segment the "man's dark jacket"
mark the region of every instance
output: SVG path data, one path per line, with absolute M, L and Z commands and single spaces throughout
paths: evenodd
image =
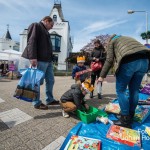
M 22 57 L 29 59 L 37 59 L 38 61 L 51 62 L 52 60 L 52 44 L 50 39 L 50 35 L 49 33 L 42 22 L 38 22 L 40 23 L 33 23 L 29 26 L 28 30 L 27 41 L 27 45 L 22 55 Z
M 62 103 L 65 102 L 72 102 L 78 107 L 76 108 L 81 110 L 82 109 L 82 105 L 85 104 L 84 100 L 83 100 L 85 96 L 86 95 L 83 95 L 79 85 L 78 84 L 74 84 L 70 87 L 72 88 L 70 89 L 62 95 L 61 99 L 60 99 Z

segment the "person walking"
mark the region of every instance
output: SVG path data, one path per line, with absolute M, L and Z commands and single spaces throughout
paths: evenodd
M 91 62 L 101 62 L 102 66 L 103 66 L 104 63 L 106 58 L 105 48 L 104 48 L 99 39 L 96 39 L 94 42 L 94 48 L 91 54 Z M 94 86 L 96 78 L 97 79 L 98 79 L 102 68 L 101 66 L 101 69 L 94 71 L 92 71 L 91 76 L 91 84 Z M 97 89 L 98 99 L 102 99 L 102 94 L 101 96 L 102 92 L 102 83 L 97 83 Z M 94 92 L 93 90 L 90 94 L 90 98 L 93 98 L 93 92 Z
M 53 28 L 54 23 L 51 17 L 47 16 L 46 16 L 38 23 L 33 23 L 29 26 L 28 30 L 27 39 L 27 45 L 22 55 L 22 57 L 29 59 L 32 67 L 38 67 L 36 68 L 44 72 L 44 76 L 41 82 L 42 85 L 45 78 L 46 86 L 46 106 L 45 103 L 44 105 L 40 99 L 40 93 L 38 96 L 33 102 L 34 108 L 39 109 L 48 109 L 48 107 L 47 105 L 55 105 L 59 104 L 59 101 L 56 101 L 53 96 L 54 75 L 53 71 L 52 56 L 53 58 L 52 43 L 50 37 L 50 35 L 48 31 Z
M 98 81 L 102 82 L 108 73 L 108 72 L 113 65 L 115 65 L 116 71 L 115 69 L 116 81 L 116 90 L 120 107 L 121 109 L 121 117 L 119 120 L 115 121 L 114 120 L 114 124 L 125 127 L 131 128 L 132 119 L 133 119 L 135 113 L 135 109 L 138 103 L 139 97 L 139 91 L 140 85 L 144 75 L 148 70 L 149 61 L 150 55 L 150 49 L 146 48 L 146 47 L 136 40 L 130 37 L 122 36 L 114 34 L 110 38 L 108 42 L 107 49 L 107 55 L 106 60 L 100 74 Z M 129 93 L 129 99 L 126 95 L 126 91 L 128 85 Z

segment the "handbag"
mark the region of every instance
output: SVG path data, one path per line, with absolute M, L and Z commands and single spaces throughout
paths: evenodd
M 37 69 L 28 68 L 28 69 L 22 72 L 22 76 L 19 82 L 15 91 L 14 96 L 15 97 L 19 99 L 24 100 L 30 102 L 31 102 L 36 99 L 40 91 L 40 81 L 44 74 L 43 72 Z
M 101 69 L 102 67 L 102 63 L 100 62 L 91 62 L 90 69 L 91 67 L 92 71 L 96 71 Z

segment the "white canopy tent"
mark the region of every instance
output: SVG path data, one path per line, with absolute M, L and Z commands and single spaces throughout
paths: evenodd
M 19 60 L 22 53 L 11 49 L 8 50 L 0 51 L 0 60 L 7 60 L 8 61 Z
M 0 51 L 0 62 L 3 63 L 3 61 L 8 61 L 8 65 L 10 61 L 13 61 L 16 67 L 16 72 L 18 70 L 18 66 L 20 57 L 22 53 L 11 49 L 7 50 Z

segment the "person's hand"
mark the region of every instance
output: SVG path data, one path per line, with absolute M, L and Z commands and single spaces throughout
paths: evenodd
M 87 111 L 88 109 L 89 111 L 89 105 L 88 104 L 84 104 L 84 105 Z
M 32 59 L 31 61 L 30 59 L 31 67 L 33 66 L 34 67 L 38 66 L 37 65 L 37 59 Z
M 97 81 L 98 82 L 103 82 L 104 80 L 104 78 L 100 77 L 99 77 Z
M 93 61 L 94 60 L 97 58 L 93 57 Z

